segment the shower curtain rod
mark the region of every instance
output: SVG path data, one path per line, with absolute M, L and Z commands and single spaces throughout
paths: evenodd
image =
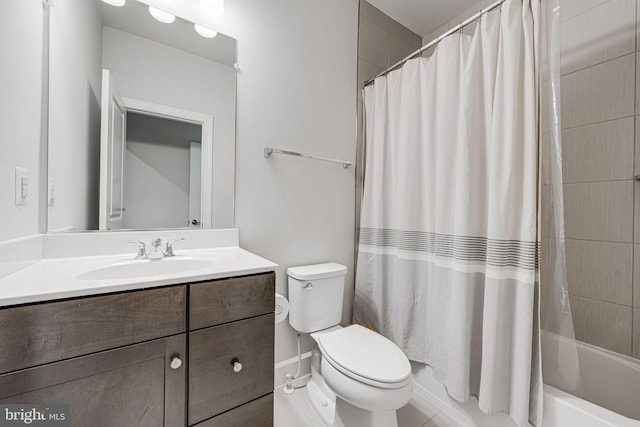
M 479 18 L 486 13 L 501 5 L 506 0 L 498 0 L 489 6 L 481 10 L 476 14 L 461 23 L 455 27 L 449 30 L 432 41 L 412 53 L 372 78 L 365 82 L 364 86 L 367 86 L 374 82 L 376 78 L 383 76 L 401 66 L 407 61 L 419 55 L 426 50 L 437 44 L 446 37 L 458 31 Z

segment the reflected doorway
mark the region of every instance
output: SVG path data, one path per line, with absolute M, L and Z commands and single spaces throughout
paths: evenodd
M 202 128 L 200 124 L 136 112 L 127 111 L 126 141 L 124 157 L 124 213 L 123 228 L 127 229 L 201 227 L 201 190 Z

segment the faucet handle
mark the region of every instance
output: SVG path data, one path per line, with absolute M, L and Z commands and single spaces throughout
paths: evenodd
M 143 259 L 147 257 L 146 249 L 146 245 L 145 242 L 137 240 L 126 240 L 125 243 L 139 244 L 138 251 L 138 252 L 135 258 L 136 259 Z
M 182 237 L 181 238 L 177 238 L 169 241 L 166 243 L 166 247 L 165 254 L 164 252 L 165 257 L 170 257 L 175 256 L 175 254 L 173 250 L 173 243 L 177 243 L 175 242 L 186 240 L 184 239 L 186 238 Z

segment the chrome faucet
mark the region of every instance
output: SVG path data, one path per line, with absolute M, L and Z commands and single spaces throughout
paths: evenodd
M 145 242 L 137 240 L 126 240 L 125 243 L 129 243 L 138 244 L 138 251 L 136 256 L 135 259 L 147 259 L 146 246 Z
M 166 257 L 174 257 L 175 255 L 174 251 L 173 250 L 173 244 L 179 241 L 182 241 L 186 239 L 184 238 L 177 238 L 172 240 L 171 240 L 166 243 L 166 249 L 164 253 L 165 258 Z
M 171 240 L 167 242 L 165 251 L 161 250 L 162 242 L 161 238 L 157 238 L 152 240 L 150 249 L 147 253 L 145 242 L 137 240 L 128 240 L 124 243 L 132 243 L 138 245 L 138 251 L 135 257 L 136 260 L 143 259 L 155 260 L 164 258 L 165 257 L 173 257 L 176 255 L 173 250 L 173 243 L 184 240 L 184 238 L 179 238 Z
M 161 248 L 162 240 L 159 238 L 157 238 L 151 241 L 151 248 L 147 254 L 147 258 L 151 260 L 161 259 L 164 257 L 164 253 Z

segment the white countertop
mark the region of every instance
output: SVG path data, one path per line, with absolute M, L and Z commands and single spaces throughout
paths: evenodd
M 0 306 L 5 306 L 116 292 L 193 282 L 273 271 L 278 266 L 274 263 L 235 246 L 201 249 L 176 250 L 176 257 L 153 261 L 147 260 L 133 260 L 132 253 L 114 255 L 54 258 L 45 258 L 9 275 L 0 278 Z M 145 269 L 153 272 L 154 267 L 166 262 L 182 262 L 182 260 L 195 260 L 196 268 L 177 273 L 148 275 L 126 278 L 91 280 L 82 278 L 90 276 L 92 272 L 111 268 L 116 265 L 128 265 L 148 263 Z

